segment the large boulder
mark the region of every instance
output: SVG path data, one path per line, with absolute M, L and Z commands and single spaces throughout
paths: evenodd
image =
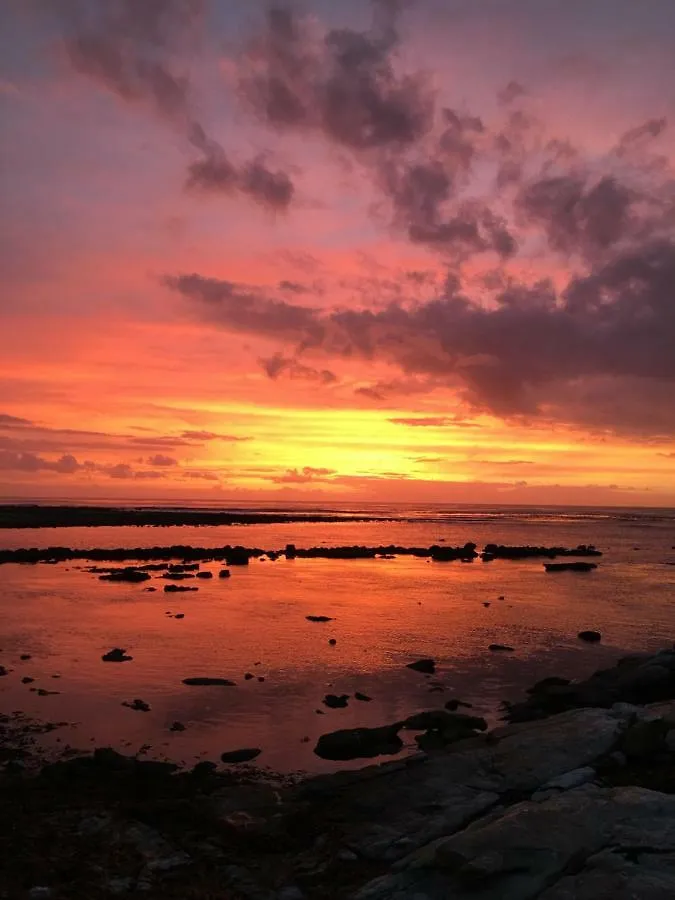
M 398 753 L 404 745 L 398 735 L 399 724 L 373 728 L 356 728 L 339 730 L 321 735 L 314 750 L 315 754 L 324 759 L 340 761 L 362 758 L 371 758 L 381 755 L 392 755 Z

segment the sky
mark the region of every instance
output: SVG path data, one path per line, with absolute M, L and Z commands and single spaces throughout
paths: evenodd
M 261 0 L 6 0 L 0 6 L 0 199 L 5 213 L 0 224 L 0 494 L 1 498 L 368 501 L 675 506 L 675 135 L 675 4 L 670 0 L 352 0 L 270 4 Z

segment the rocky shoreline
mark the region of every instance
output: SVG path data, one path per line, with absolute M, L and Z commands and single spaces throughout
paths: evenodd
M 634 655 L 578 684 L 553 676 L 533 686 L 526 701 L 506 708 L 510 723 L 487 732 L 478 718 L 431 709 L 389 728 L 414 727 L 430 737 L 423 753 L 359 770 L 298 780 L 269 776 L 246 764 L 222 770 L 203 762 L 187 773 L 169 764 L 128 758 L 108 749 L 30 769 L 30 725 L 7 718 L 0 724 L 3 756 L 0 855 L 9 864 L 0 879 L 0 896 L 6 899 L 125 897 L 249 900 L 444 900 L 448 898 L 488 900 L 665 900 L 675 895 L 675 648 L 652 654 Z

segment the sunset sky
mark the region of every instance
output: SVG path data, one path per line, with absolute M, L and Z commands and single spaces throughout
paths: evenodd
M 0 301 L 0 497 L 9 498 L 379 501 L 675 506 L 675 130 L 675 3 L 671 0 L 343 0 L 272 6 L 262 0 L 5 0 L 0 6 L 0 165 L 2 290 Z

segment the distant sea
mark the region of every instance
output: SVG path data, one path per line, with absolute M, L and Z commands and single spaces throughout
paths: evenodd
M 298 546 L 476 544 L 571 546 L 594 544 L 603 552 L 593 573 L 546 573 L 541 559 L 435 563 L 423 558 L 348 560 L 306 559 L 251 560 L 249 567 L 233 567 L 231 579 L 195 579 L 196 592 L 166 595 L 160 571 L 146 584 L 113 584 L 86 570 L 87 562 L 29 565 L 7 564 L 0 567 L 2 627 L 0 662 L 10 673 L 0 680 L 0 710 L 71 723 L 47 736 L 52 748 L 105 745 L 189 764 L 241 746 L 262 748 L 258 764 L 282 771 L 324 771 L 337 766 L 318 759 L 311 751 L 319 734 L 335 729 L 392 722 L 420 710 L 440 707 L 453 696 L 468 701 L 494 724 L 499 720 L 501 700 L 518 700 L 529 685 L 548 674 L 580 678 L 628 653 L 671 645 L 675 640 L 675 509 L 658 509 L 327 503 L 237 504 L 235 508 L 258 512 L 321 512 L 331 516 L 368 515 L 374 521 L 292 522 L 239 526 L 0 529 L 0 549 L 51 546 L 125 548 L 180 544 L 216 548 L 230 543 L 281 550 L 289 542 Z M 220 676 L 236 681 L 236 687 L 187 687 L 182 678 L 195 675 Z M 434 657 L 438 674 L 426 678 L 405 667 L 419 657 Z M 102 663 L 101 655 L 115 646 L 126 649 L 133 660 L 125 663 Z M 321 702 L 326 693 L 350 694 L 346 709 L 329 709 Z M 161 507 L 235 509 L 234 504 L 154 503 Z M 590 646 L 578 640 L 578 631 L 591 628 L 602 632 L 602 643 Z M 149 713 L 133 710 L 121 704 L 139 697 L 151 705 Z M 514 652 L 497 654 L 487 650 L 491 642 L 513 646 Z M 306 615 L 329 615 L 327 623 L 308 622 Z M 371 703 L 354 700 L 355 690 L 370 696 Z M 148 504 L 114 501 L 108 505 L 140 507 Z M 217 576 L 220 563 L 201 564 Z M 185 731 L 169 731 L 176 720 L 185 725 Z

